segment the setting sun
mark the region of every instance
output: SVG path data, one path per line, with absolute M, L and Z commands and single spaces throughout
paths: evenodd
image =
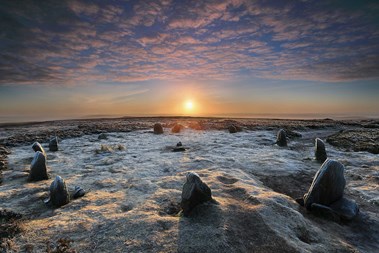
M 185 102 L 185 109 L 188 110 L 192 110 L 194 106 L 193 102 L 190 100 L 189 100 Z

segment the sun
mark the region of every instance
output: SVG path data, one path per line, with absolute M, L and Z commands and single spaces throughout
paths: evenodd
M 190 100 L 189 100 L 185 102 L 185 107 L 188 111 L 189 110 L 193 109 L 194 106 L 192 101 Z

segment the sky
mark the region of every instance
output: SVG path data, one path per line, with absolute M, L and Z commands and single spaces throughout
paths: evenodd
M 319 115 L 326 116 L 341 115 L 379 117 L 379 1 L 245 0 L 191 1 L 157 0 L 153 1 L 73 1 L 5 0 L 0 2 L 0 121 L 71 118 L 97 116 L 137 116 L 160 115 L 225 116 L 268 116 Z

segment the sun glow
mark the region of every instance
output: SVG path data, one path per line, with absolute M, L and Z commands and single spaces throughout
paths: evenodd
M 193 102 L 190 100 L 189 100 L 185 102 L 185 109 L 190 110 L 192 110 L 194 106 Z

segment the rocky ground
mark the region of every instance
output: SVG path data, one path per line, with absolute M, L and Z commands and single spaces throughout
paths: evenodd
M 74 120 L 23 124 L 0 124 L 0 170 L 4 175 L 0 197 L 1 247 L 2 251 L 51 252 L 218 252 L 374 252 L 379 246 L 379 180 L 378 144 L 379 136 L 379 121 L 371 120 L 361 121 L 307 120 L 228 119 L 212 118 L 124 118 L 120 119 Z M 302 196 L 308 189 L 319 166 L 312 158 L 312 149 L 315 136 L 327 140 L 328 155 L 342 162 L 346 167 L 347 186 L 344 194 L 358 203 L 361 209 L 360 215 L 352 222 L 333 222 L 313 215 L 297 205 L 294 199 Z M 59 136 L 63 149 L 55 153 L 48 153 L 48 164 L 51 174 L 58 173 L 71 185 L 79 184 L 90 189 L 86 196 L 58 209 L 47 209 L 40 201 L 46 197 L 46 190 L 51 180 L 34 183 L 26 183 L 27 172 L 31 159 L 31 144 L 36 140 L 46 146 L 49 136 Z M 201 205 L 189 218 L 181 217 L 179 204 L 184 175 L 190 169 L 196 171 L 211 188 L 215 201 Z M 273 147 L 276 131 L 281 128 L 285 129 L 289 138 L 289 148 Z M 180 139 L 190 149 L 173 156 L 167 150 Z M 150 134 L 155 122 L 161 122 L 166 132 L 162 137 Z M 174 134 L 167 133 L 178 122 L 187 128 L 182 133 Z M 231 124 L 240 127 L 243 132 L 230 134 L 227 129 Z M 97 138 L 102 133 L 108 135 L 102 141 Z

